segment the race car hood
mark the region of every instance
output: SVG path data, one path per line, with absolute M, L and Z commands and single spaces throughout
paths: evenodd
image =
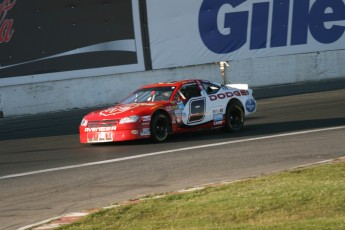
M 141 116 L 144 115 L 149 115 L 153 112 L 152 111 L 159 107 L 165 107 L 165 105 L 171 105 L 170 102 L 154 102 L 150 103 L 143 103 L 123 104 L 119 104 L 105 109 L 92 112 L 85 116 L 85 119 L 90 120 L 100 120 L 119 119 L 135 115 Z

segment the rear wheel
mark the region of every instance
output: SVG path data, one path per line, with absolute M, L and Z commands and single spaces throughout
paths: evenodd
M 168 117 L 165 114 L 161 113 L 155 113 L 151 120 L 150 129 L 150 131 L 152 140 L 158 143 L 166 141 L 166 140 L 168 136 L 169 125 L 169 121 Z
M 227 107 L 225 117 L 225 128 L 228 132 L 229 131 L 235 132 L 241 130 L 244 125 L 244 111 L 242 106 L 240 102 L 234 101 L 236 102 L 231 102 Z

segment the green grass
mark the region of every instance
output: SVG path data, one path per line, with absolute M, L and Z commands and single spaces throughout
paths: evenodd
M 199 191 L 180 194 L 172 194 L 159 199 L 151 199 L 143 201 L 138 204 L 126 205 L 92 214 L 80 222 L 59 229 L 166 229 L 278 229 L 345 229 L 345 163 L 341 162 L 284 172 L 246 180 L 226 185 L 215 187 L 209 187 Z

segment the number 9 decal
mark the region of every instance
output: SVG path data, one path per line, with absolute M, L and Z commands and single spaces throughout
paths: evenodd
M 190 106 L 189 111 L 190 111 L 188 119 L 188 123 L 194 123 L 199 122 L 203 120 L 205 116 L 205 98 L 201 98 L 199 99 L 192 99 L 190 103 Z

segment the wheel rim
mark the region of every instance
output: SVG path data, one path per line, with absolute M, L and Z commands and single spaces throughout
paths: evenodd
M 237 128 L 241 127 L 243 123 L 243 115 L 241 110 L 237 108 L 233 108 L 230 113 L 229 122 L 232 128 L 236 129 Z
M 159 118 L 155 126 L 155 133 L 157 138 L 160 139 L 164 139 L 167 135 L 167 123 L 166 119 L 162 118 Z

